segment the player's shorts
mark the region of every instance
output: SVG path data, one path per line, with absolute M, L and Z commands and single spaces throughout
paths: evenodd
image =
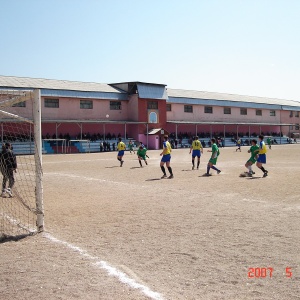
M 144 155 L 145 156 L 139 155 L 138 158 L 140 158 L 144 160 L 146 160 L 146 156 Z
M 253 164 L 256 162 L 256 156 L 252 157 L 252 155 L 249 160 L 248 159 L 247 163 L 250 162 Z
M 259 154 L 257 161 L 257 162 L 261 163 L 266 164 L 266 154 Z
M 200 157 L 201 155 L 201 151 L 199 150 L 194 150 L 192 151 L 192 155 L 193 159 L 195 157 Z
M 120 150 L 118 153 L 118 156 L 124 156 L 124 150 Z
M 216 165 L 217 161 L 217 157 L 215 158 L 210 158 L 209 162 L 213 164 L 214 165 Z
M 171 158 L 171 155 L 169 154 L 165 155 L 163 155 L 161 161 L 162 162 L 166 163 L 164 162 L 170 162 Z

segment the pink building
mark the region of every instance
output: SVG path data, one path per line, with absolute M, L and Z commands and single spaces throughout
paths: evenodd
M 64 137 L 82 139 L 107 139 L 121 136 L 126 139 L 131 138 L 147 144 L 151 150 L 160 148 L 162 135 L 167 132 L 176 138 L 198 134 L 205 136 L 230 136 L 258 134 L 262 132 L 266 135 L 285 135 L 290 136 L 294 133 L 299 133 L 299 123 L 300 102 L 288 100 L 207 92 L 171 89 L 167 89 L 165 84 L 160 84 L 137 82 L 130 82 L 106 84 L 44 79 L 25 78 L 4 76 L 0 76 L 0 89 L 40 89 L 42 98 L 42 136 L 55 138 Z M 25 106 L 14 107 L 15 112 L 26 117 L 32 108 L 27 101 Z

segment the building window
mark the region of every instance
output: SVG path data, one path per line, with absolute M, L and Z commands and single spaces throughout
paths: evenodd
M 20 102 L 19 102 L 12 105 L 12 107 L 26 107 L 26 102 L 24 101 Z
M 213 112 L 213 107 L 207 106 L 205 106 L 204 109 L 204 113 L 208 113 L 212 114 Z
M 293 111 L 290 111 L 290 115 L 288 116 L 293 117 Z
M 247 115 L 247 108 L 240 108 L 240 114 L 243 115 Z
M 45 99 L 44 106 L 50 108 L 59 108 L 59 99 Z
M 158 109 L 158 102 L 156 101 L 148 101 L 147 105 L 148 107 L 148 109 Z
M 149 115 L 149 123 L 157 123 L 158 121 L 157 113 L 155 112 L 151 112 Z
M 231 108 L 229 107 L 224 107 L 224 114 L 231 114 Z
M 80 100 L 80 109 L 93 109 L 93 101 L 89 100 Z
M 189 113 L 193 113 L 193 106 L 191 105 L 184 105 L 184 112 Z
M 110 101 L 110 110 L 121 110 L 121 102 L 119 101 Z
M 256 112 L 257 117 L 258 116 L 262 116 L 262 110 L 257 109 Z
M 299 130 L 300 127 L 299 124 L 295 124 L 295 130 Z
M 298 117 L 299 119 L 299 111 L 296 111 L 295 113 L 295 117 Z
M 171 104 L 166 104 L 166 111 L 171 111 Z
M 274 110 L 270 110 L 270 116 L 276 116 L 276 111 Z

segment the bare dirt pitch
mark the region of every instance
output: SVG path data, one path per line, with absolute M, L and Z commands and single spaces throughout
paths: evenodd
M 235 148 L 223 148 L 217 164 L 223 173 L 209 177 L 202 177 L 210 154 L 205 151 L 201 161 L 200 170 L 191 171 L 191 157 L 188 149 L 174 150 L 171 158 L 175 178 L 159 180 L 161 176 L 159 151 L 149 151 L 149 165 L 140 169 L 135 155 L 126 152 L 124 165 L 121 169 L 114 153 L 81 154 L 75 155 L 51 155 L 43 157 L 44 179 L 44 199 L 46 232 L 14 242 L 0 243 L 0 299 L 127 299 L 237 299 L 285 299 L 289 300 L 300 299 L 300 145 L 273 146 L 267 153 L 268 178 L 262 178 L 262 172 L 255 167 L 256 175 L 252 178 L 240 178 L 239 174 L 245 170 L 244 163 L 248 158 L 247 147 L 242 147 L 242 152 L 235 152 Z

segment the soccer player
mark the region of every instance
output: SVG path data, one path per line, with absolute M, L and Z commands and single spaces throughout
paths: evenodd
M 139 147 L 142 146 L 144 149 L 145 147 L 145 146 L 141 141 Z M 149 158 L 151 158 L 147 155 L 146 153 L 146 157 Z
M 163 148 L 163 150 L 160 155 L 162 158 L 160 164 L 161 169 L 163 173 L 162 179 L 167 177 L 164 165 L 165 163 L 167 167 L 170 174 L 171 175 L 167 178 L 171 179 L 174 177 L 173 174 L 172 169 L 170 165 L 171 155 L 171 151 L 172 151 L 170 143 L 168 141 L 168 137 L 166 134 L 164 137 Z
M 267 143 L 270 150 L 271 148 L 272 141 L 270 137 L 268 137 L 267 139 Z
M 124 142 L 122 142 L 122 138 L 120 136 L 118 139 L 119 141 L 117 147 L 118 153 L 117 158 L 120 162 L 120 167 L 122 167 L 124 162 L 122 158 L 123 158 L 124 154 L 125 149 L 126 151 L 126 146 Z
M 264 172 L 263 177 L 264 177 L 268 176 L 268 171 L 264 169 L 263 164 L 266 164 L 266 154 L 267 150 L 266 146 L 264 142 L 264 137 L 263 135 L 259 135 L 259 149 L 255 152 L 258 153 L 258 156 L 256 164 L 257 167 L 262 170 L 263 174 Z
M 197 170 L 199 169 L 200 161 L 201 154 L 203 154 L 203 147 L 200 141 L 198 139 L 200 138 L 197 136 L 195 136 L 191 146 L 189 154 L 192 152 L 192 170 L 194 170 L 195 166 L 195 157 L 197 157 Z
M 139 161 L 140 166 L 142 167 L 142 163 L 141 160 L 144 160 L 145 164 L 148 165 L 146 158 L 146 156 L 147 148 L 142 146 L 139 146 L 138 151 L 137 149 L 137 154 Z
M 217 171 L 217 174 L 220 174 L 221 172 L 221 170 L 220 170 L 214 166 L 217 162 L 217 159 L 220 153 L 219 149 L 216 144 L 216 141 L 213 137 L 211 140 L 212 148 L 212 150 L 208 150 L 208 152 L 212 152 L 212 154 L 207 166 L 207 173 L 206 171 L 205 176 L 211 176 L 210 172 L 209 174 L 210 168 Z
M 237 147 L 239 147 L 235 150 L 238 151 L 238 149 L 241 153 L 241 140 L 239 137 L 237 141 Z
M 129 144 L 128 145 L 130 152 L 131 155 L 132 150 L 135 155 L 135 152 L 133 148 L 133 144 L 131 140 L 129 140 Z
M 252 175 L 256 173 L 252 171 L 252 165 L 256 162 L 257 152 L 259 149 L 258 145 L 257 147 L 257 142 L 254 138 L 252 141 L 251 139 L 251 146 L 249 150 L 248 149 L 248 153 L 251 153 L 251 157 L 249 159 L 246 163 L 245 166 L 248 170 L 248 176 L 252 177 Z

